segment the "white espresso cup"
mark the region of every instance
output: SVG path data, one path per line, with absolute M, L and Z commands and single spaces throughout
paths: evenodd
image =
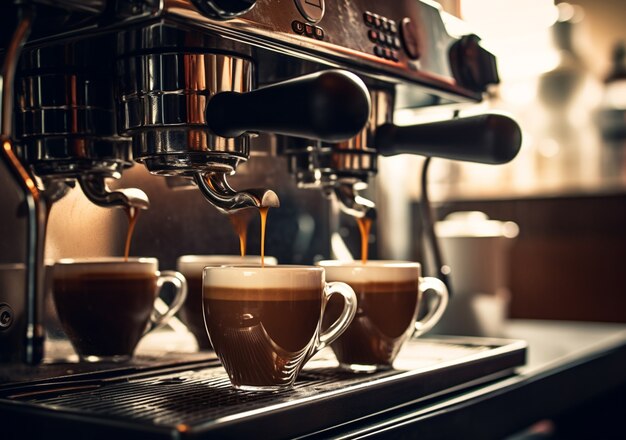
M 371 260 L 364 264 L 358 260 L 349 262 L 329 260 L 317 263 L 326 270 L 326 276 L 329 281 L 341 281 L 349 284 L 354 290 L 357 297 L 358 307 L 356 315 L 349 327 L 331 346 L 342 368 L 357 372 L 369 372 L 392 368 L 392 364 L 405 341 L 412 336 L 416 337 L 427 332 L 439 321 L 448 304 L 448 292 L 443 282 L 436 278 L 421 277 L 421 268 L 419 263 L 404 261 L 383 260 L 377 261 Z M 416 320 L 423 293 L 435 295 L 437 299 L 436 306 L 431 307 L 424 318 Z M 325 318 L 332 320 L 339 312 L 339 305 L 331 300 Z
M 291 387 L 304 364 L 317 352 L 335 340 L 348 326 L 356 311 L 355 295 L 351 287 L 343 283 L 325 283 L 324 269 L 312 266 L 280 266 L 232 266 L 210 267 L 204 268 L 203 292 L 204 317 L 211 342 L 234 387 L 247 390 L 275 390 Z M 328 300 L 336 293 L 343 297 L 342 306 L 337 318 L 325 331 L 319 330 Z
M 158 260 L 154 258 L 130 258 L 126 261 L 123 257 L 110 257 L 108 258 L 76 259 L 63 259 L 55 263 L 53 269 L 53 298 L 63 329 L 82 360 L 93 362 L 98 361 L 124 361 L 131 358 L 140 339 L 148 332 L 165 324 L 178 310 L 186 299 L 187 287 L 185 279 L 180 273 L 172 271 L 158 271 Z M 166 282 L 174 285 L 176 292 L 165 313 L 159 313 L 155 307 L 155 302 L 159 296 L 162 287 Z
M 251 255 L 247 256 L 231 255 L 183 255 L 177 259 L 177 270 L 184 275 L 188 284 L 188 295 L 179 313 L 181 319 L 195 337 L 199 348 L 203 350 L 212 348 L 209 340 L 207 336 L 202 309 L 202 283 L 203 269 L 208 266 L 241 264 L 248 265 L 261 265 L 261 257 Z M 276 258 L 269 256 L 264 256 L 264 264 L 276 266 L 277 262 Z

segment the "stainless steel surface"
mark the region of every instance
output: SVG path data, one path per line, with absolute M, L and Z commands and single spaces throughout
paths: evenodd
M 1 108 L 1 146 L 0 157 L 23 195 L 23 205 L 26 228 L 25 253 L 25 279 L 23 295 L 17 298 L 18 304 L 23 307 L 23 315 L 18 318 L 26 324 L 17 330 L 24 332 L 18 344 L 8 347 L 8 360 L 19 361 L 29 364 L 38 364 L 43 359 L 43 327 L 41 323 L 41 302 L 43 298 L 43 258 L 45 234 L 45 204 L 31 176 L 24 168 L 14 153 L 14 146 L 11 138 L 13 134 L 13 115 L 12 111 L 15 74 L 19 57 L 31 29 L 33 17 L 32 11 L 25 9 L 8 44 L 2 65 L 0 78 Z
M 357 375 L 340 370 L 331 352 L 323 350 L 306 365 L 293 388 L 271 393 L 264 393 L 236 390 L 229 383 L 223 367 L 208 362 L 189 364 L 187 369 L 176 368 L 148 371 L 135 370 L 119 371 L 113 375 L 84 376 L 79 381 L 57 379 L 55 387 L 43 382 L 36 384 L 12 384 L 0 388 L 0 405 L 5 412 L 18 407 L 36 408 L 45 415 L 54 410 L 60 421 L 70 416 L 74 423 L 57 424 L 55 432 L 62 432 L 69 437 L 81 436 L 78 425 L 94 430 L 94 423 L 115 419 L 125 428 L 148 437 L 160 434 L 179 437 L 193 436 L 249 438 L 254 437 L 290 438 L 310 434 L 361 418 L 367 418 L 373 413 L 380 414 L 411 403 L 423 402 L 484 383 L 511 376 L 517 366 L 523 364 L 526 346 L 522 341 L 502 340 L 468 340 L 457 338 L 442 340 L 413 340 L 406 343 L 399 355 L 395 369 L 368 374 Z M 85 426 L 74 422 L 87 418 L 91 420 Z M 325 417 L 310 417 L 324 412 Z M 351 405 L 356 399 L 363 404 Z
M 253 64 L 251 60 L 234 54 L 182 52 L 170 52 L 151 54 L 124 54 L 118 63 L 120 91 L 119 102 L 123 132 L 132 137 L 134 158 L 146 166 L 151 173 L 166 176 L 179 175 L 191 177 L 207 200 L 223 213 L 251 207 L 278 206 L 278 198 L 272 190 L 245 191 L 237 192 L 228 185 L 225 175 L 234 172 L 239 164 L 248 159 L 250 152 L 250 133 L 234 137 L 223 137 L 214 134 L 207 125 L 206 112 L 207 103 L 216 94 L 224 92 L 246 93 L 253 89 Z M 127 34 L 120 37 L 121 50 L 133 50 L 127 42 L 132 41 Z M 144 46 L 152 44 L 150 40 L 139 43 Z M 177 33 L 168 29 L 167 33 Z
M 212 134 L 206 124 L 205 110 L 208 100 L 216 94 L 225 91 L 243 93 L 251 90 L 253 86 L 253 63 L 245 58 L 217 53 L 178 53 L 174 52 L 142 55 L 125 55 L 118 61 L 120 90 L 119 102 L 122 124 L 121 131 L 132 137 L 134 157 L 138 161 L 144 163 L 152 173 L 166 175 L 191 175 L 198 171 L 230 172 L 249 156 L 249 134 L 233 138 L 225 138 Z
M 371 108 L 370 116 L 367 124 L 359 134 L 344 142 L 332 144 L 290 139 L 284 153 L 289 157 L 290 170 L 293 174 L 299 187 L 306 188 L 321 188 L 329 195 L 334 194 L 339 202 L 342 211 L 354 217 L 375 217 L 375 204 L 358 195 L 358 191 L 365 188 L 369 179 L 377 174 L 377 154 L 375 142 L 376 129 L 380 126 L 393 121 L 394 97 L 392 89 L 370 89 Z M 304 149 L 301 145 L 309 143 Z
M 227 388 L 226 379 L 217 368 L 211 369 L 204 365 L 191 371 L 176 369 L 163 372 L 141 370 L 140 364 L 120 373 L 117 378 L 83 376 L 45 383 L 25 381 L 21 385 L 25 395 L 13 397 L 35 405 L 56 405 L 48 412 L 58 418 L 61 404 L 64 412 L 83 403 L 95 412 L 118 404 L 115 413 L 102 417 L 109 421 L 112 417 L 135 418 L 136 423 L 155 429 L 155 425 L 172 425 L 163 435 L 198 437 L 223 423 L 227 430 L 222 432 L 224 436 L 240 434 L 246 420 L 253 436 L 258 437 L 267 432 L 278 436 L 277 427 L 286 431 L 285 436 L 294 437 L 298 431 L 307 431 L 303 424 L 326 425 L 313 432 L 308 431 L 312 438 L 414 437 L 416 432 L 429 438 L 455 438 L 471 436 L 482 438 L 504 438 L 537 421 L 563 414 L 584 404 L 594 403 L 607 392 L 623 392 L 626 377 L 623 366 L 626 349 L 626 327 L 622 324 L 558 322 L 543 321 L 512 321 L 507 324 L 507 336 L 528 340 L 527 362 L 516 369 L 514 374 L 488 381 L 468 382 L 467 376 L 459 387 L 432 394 L 426 399 L 411 399 L 417 394 L 437 386 L 436 376 L 428 375 L 429 365 L 450 366 L 456 356 L 470 355 L 467 344 L 486 346 L 498 340 L 479 338 L 446 338 L 442 340 L 418 340 L 419 348 L 409 347 L 399 355 L 406 363 L 419 369 L 414 385 L 409 383 L 415 371 L 393 372 L 387 377 L 368 375 L 348 378 L 336 377 L 337 371 L 325 370 L 324 360 L 309 366 L 294 390 L 285 394 L 265 394 L 254 396 L 240 393 L 234 402 Z M 16 417 L 9 419 L 23 436 L 25 426 L 40 426 L 33 422 L 34 413 L 24 413 L 22 403 L 11 402 L 2 409 L 15 409 Z M 240 417 L 214 418 L 220 423 L 208 424 L 205 412 L 232 411 L 238 404 L 244 408 Z M 470 365 L 463 361 L 455 372 L 443 370 L 442 381 L 456 380 L 461 369 Z M 82 426 L 75 422 L 79 409 L 71 412 L 73 422 L 67 425 L 68 433 L 77 436 L 76 430 Z M 382 405 L 383 412 L 371 411 L 358 419 L 355 413 L 371 405 Z M 163 397 L 151 400 L 137 410 L 137 403 L 146 393 L 154 393 Z M 286 417 L 284 413 L 303 403 L 301 417 Z M 618 410 L 614 422 L 620 429 L 603 438 L 611 438 L 624 432 Z M 188 430 L 181 432 L 177 423 L 183 416 L 198 422 L 184 425 Z M 393 390 L 395 398 L 404 400 L 398 405 L 391 405 L 388 399 Z M 438 342 L 449 343 L 447 356 L 443 356 Z M 207 405 L 207 397 L 223 399 L 215 406 Z M 266 425 L 260 421 L 273 414 L 277 417 Z M 181 399 L 181 389 L 187 389 L 188 400 Z M 180 407 L 186 402 L 193 403 L 184 413 Z M 86 368 L 75 364 L 64 364 L 65 368 Z M 122 409 L 135 403 L 130 415 Z M 156 360 L 167 368 L 166 356 Z M 313 414 L 327 413 L 329 417 L 309 417 Z M 335 422 L 334 417 L 344 417 L 344 423 Z M 341 395 L 355 393 L 342 401 Z M 487 363 L 473 363 L 479 369 Z M 134 388 L 142 390 L 137 394 L 130 394 Z M 591 412 L 582 414 L 586 422 Z M 27 423 L 21 424 L 20 411 Z M 14 394 L 19 394 L 19 387 L 13 387 Z M 401 386 L 392 388 L 397 379 Z M 474 355 L 489 354 L 480 350 Z M 57 389 L 56 394 L 44 394 Z M 255 399 L 272 401 L 262 403 Z
M 121 207 L 127 209 L 148 209 L 150 205 L 147 195 L 142 190 L 135 188 L 122 188 L 111 192 L 102 176 L 94 176 L 87 174 L 83 174 L 78 180 L 85 196 L 93 203 L 98 206 L 105 207 Z
M 201 14 L 190 1 L 169 0 L 164 2 L 164 11 L 182 22 L 219 33 L 226 38 L 230 38 L 297 58 L 314 59 L 329 66 L 346 65 L 358 73 L 378 78 L 393 78 L 394 82 L 405 81 L 419 87 L 424 92 L 446 99 L 469 101 L 480 101 L 480 94 L 458 86 L 450 71 L 447 48 L 457 40 L 449 32 L 442 18 L 442 11 L 436 3 L 410 0 L 401 0 L 393 2 L 381 2 L 374 0 L 361 0 L 357 2 L 346 0 L 327 2 L 323 19 L 316 23 L 325 30 L 323 39 L 319 40 L 305 34 L 299 35 L 292 28 L 293 20 L 307 22 L 293 1 L 277 2 L 270 0 L 259 0 L 249 12 L 235 19 L 222 22 L 216 22 Z M 376 44 L 370 40 L 363 16 L 366 11 L 382 16 L 394 21 L 398 29 L 403 18 L 410 17 L 421 38 L 419 42 L 422 56 L 417 60 L 409 59 L 401 48 L 397 50 L 398 62 L 374 55 L 373 49 Z M 408 107 L 423 99 L 416 93 L 404 101 Z M 446 16 L 449 25 L 454 25 L 454 20 Z M 399 28 L 395 35 L 401 37 Z
M 11 138 L 13 135 L 13 128 L 14 114 L 12 110 L 14 103 L 14 91 L 16 71 L 23 47 L 31 31 L 33 16 L 32 11 L 24 10 L 22 19 L 18 22 L 10 40 L 7 43 L 6 51 L 2 63 L 0 87 L 1 98 L 2 98 L 0 110 L 0 124 L 1 134 L 3 138 Z
M 99 174 L 111 177 L 118 177 L 123 168 L 130 166 L 132 162 L 129 140 L 118 135 L 114 107 L 114 86 L 112 78 L 113 70 L 109 62 L 115 51 L 110 37 L 98 37 L 65 44 L 56 44 L 27 50 L 23 56 L 18 77 L 17 98 L 17 128 L 19 140 L 23 145 L 23 160 L 30 165 L 35 173 L 42 177 L 54 176 L 60 179 L 77 177 L 85 173 Z
M 375 203 L 359 195 L 357 189 L 358 183 L 347 181 L 341 181 L 333 186 L 334 194 L 339 203 L 339 207 L 341 211 L 353 217 L 358 218 L 366 217 L 375 220 L 376 218 L 376 214 Z
M 227 213 L 232 213 L 240 209 L 253 208 L 260 208 L 279 207 L 280 205 L 278 197 L 274 191 L 266 189 L 251 189 L 238 192 L 232 189 L 226 180 L 226 175 L 223 173 L 208 173 L 204 175 L 199 173 L 194 176 L 194 181 L 206 199 L 214 205 L 220 212 Z
M 291 156 L 291 172 L 295 175 L 297 183 L 304 187 L 312 185 L 332 185 L 334 181 L 349 178 L 367 181 L 368 177 L 375 175 L 377 171 L 375 137 L 376 130 L 381 124 L 392 122 L 393 114 L 393 90 L 370 90 L 371 110 L 368 122 L 361 132 L 347 141 L 333 144 L 327 143 L 316 144 L 315 140 L 305 141 L 291 139 L 284 151 L 286 155 Z
M 93 203 L 99 206 L 147 207 L 147 197 L 138 189 L 119 190 L 112 193 L 106 188 L 105 178 L 119 179 L 123 170 L 133 165 L 129 139 L 117 135 L 113 96 L 114 86 L 111 76 L 113 69 L 107 63 L 107 55 L 111 58 L 113 47 L 110 38 L 99 37 L 92 40 L 79 41 L 68 45 L 57 45 L 29 50 L 23 59 L 18 91 L 19 137 L 23 145 L 23 160 L 41 180 L 42 194 L 48 203 L 54 203 L 66 194 L 75 180 L 80 182 L 84 192 Z M 102 50 L 102 57 L 97 53 L 98 49 Z

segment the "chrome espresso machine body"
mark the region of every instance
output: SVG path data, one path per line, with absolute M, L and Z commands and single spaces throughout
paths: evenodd
M 339 181 L 362 180 L 376 171 L 376 156 L 406 151 L 456 157 L 445 149 L 451 130 L 433 127 L 401 131 L 393 125 L 394 102 L 403 107 L 418 107 L 481 100 L 487 85 L 498 82 L 495 60 L 474 35 L 449 35 L 441 13 L 434 4 L 410 0 L 384 5 L 378 3 L 305 1 L 219 1 L 109 2 L 46 2 L 67 8 L 57 11 L 44 9 L 33 22 L 33 35 L 24 53 L 17 77 L 17 135 L 24 148 L 24 160 L 45 183 L 74 177 L 94 202 L 103 196 L 96 190 L 104 188 L 94 176 L 116 177 L 134 158 L 154 174 L 192 177 L 209 200 L 226 212 L 233 209 L 218 190 L 231 191 L 223 178 L 250 155 L 250 137 L 262 132 L 286 136 L 279 152 L 291 157 L 291 169 L 301 185 L 325 186 Z M 483 156 L 459 146 L 461 158 L 504 162 L 516 153 L 490 143 Z M 469 145 L 468 127 L 452 126 Z M 57 21 L 44 15 L 52 13 L 60 16 Z M 479 130 L 488 126 L 474 121 Z
M 20 230 L 3 225 L 1 233 L 14 236 L 0 250 L 0 265 L 17 264 L 19 279 L 6 281 L 0 292 L 2 364 L 39 364 L 43 357 L 44 246 L 49 209 L 78 185 L 89 201 L 101 207 L 119 207 L 129 212 L 157 205 L 154 216 L 161 224 L 171 217 L 159 210 L 160 191 L 152 191 L 150 202 L 143 188 L 120 188 L 119 180 L 136 161 L 157 179 L 167 179 L 168 187 L 193 187 L 222 214 L 246 208 L 290 205 L 277 188 L 234 189 L 228 179 L 249 160 L 245 174 L 274 172 L 271 167 L 254 168 L 255 152 L 267 163 L 276 163 L 292 176 L 293 195 L 302 188 L 314 188 L 326 198 L 335 199 L 342 211 L 354 217 L 375 216 L 375 205 L 357 193 L 376 174 L 378 157 L 405 153 L 497 164 L 511 161 L 520 149 L 521 135 L 517 123 L 503 115 L 491 114 L 402 127 L 394 125 L 394 110 L 480 102 L 489 85 L 499 83 L 495 58 L 480 45 L 480 39 L 431 0 L 376 1 L 320 0 L 33 0 L 9 2 L 2 6 L 2 177 L 14 187 L 0 196 L 0 203 L 10 206 L 9 191 L 22 195 L 16 211 L 3 214 L 22 225 Z M 170 262 L 172 254 L 154 256 Z

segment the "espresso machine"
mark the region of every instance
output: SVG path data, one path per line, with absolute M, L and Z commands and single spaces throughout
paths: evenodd
M 224 215 L 243 209 L 281 206 L 277 188 L 236 189 L 229 181 L 248 160 L 251 169 L 258 151 L 290 175 L 294 191 L 316 190 L 351 217 L 376 217 L 375 203 L 358 194 L 376 175 L 379 157 L 404 153 L 496 164 L 513 160 L 521 145 L 521 131 L 513 119 L 497 113 L 405 126 L 394 125 L 394 113 L 401 108 L 455 107 L 480 102 L 488 87 L 499 82 L 495 57 L 480 45 L 480 38 L 430 0 L 402 0 L 397 2 L 309 0 L 61 0 L 30 0 L 4 4 L 2 92 L 2 163 L 22 198 L 19 219 L 25 224 L 22 257 L 23 279 L 10 296 L 1 291 L 2 325 L 3 362 L 37 366 L 43 357 L 42 301 L 43 293 L 43 247 L 49 210 L 77 186 L 91 203 L 101 207 L 145 210 L 152 206 L 142 188 L 121 188 L 117 182 L 132 167 L 145 167 L 153 179 L 166 179 L 167 186 L 191 188 Z M 508 373 L 523 357 L 523 345 L 498 352 L 498 363 L 488 373 Z M 214 365 L 215 359 L 203 359 L 203 366 Z M 154 364 L 133 371 L 149 371 Z

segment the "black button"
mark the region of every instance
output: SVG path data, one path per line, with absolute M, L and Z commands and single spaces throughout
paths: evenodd
M 389 35 L 386 35 L 385 40 L 386 38 L 386 44 L 389 46 L 393 46 L 394 39 L 393 36 Z
M 375 30 L 370 29 L 368 32 L 368 36 L 371 41 L 373 42 L 377 42 L 379 37 L 379 33 Z
M 387 18 L 385 17 L 381 17 L 381 23 L 382 28 L 384 31 L 388 31 L 389 29 L 389 23 Z
M 383 51 L 383 57 L 387 59 L 391 59 L 391 50 L 387 48 L 384 48 Z
M 389 31 L 394 34 L 397 33 L 397 25 L 395 21 L 394 20 L 390 20 L 388 21 L 389 25 Z
M 378 36 L 378 40 L 380 44 L 384 45 L 386 42 L 386 35 L 381 32 L 379 32 Z
M 401 44 L 401 42 L 399 38 L 398 37 L 394 37 L 393 42 L 393 46 L 395 49 L 399 49 Z
M 397 62 L 398 61 L 399 61 L 398 55 L 396 51 L 392 50 L 390 51 L 391 55 L 390 55 L 392 60 Z
M 373 20 L 374 18 L 374 26 L 380 29 L 382 22 L 379 16 L 378 15 L 374 15 Z
M 293 21 L 292 24 L 292 30 L 298 34 L 303 34 L 305 31 L 304 27 L 304 23 L 297 21 Z
M 374 46 L 374 54 L 379 57 L 381 57 L 383 56 L 383 52 L 382 48 L 378 46 Z
M 315 28 L 314 26 L 314 35 L 316 39 L 321 40 L 324 38 L 324 30 L 321 28 L 316 26 Z
M 367 11 L 363 13 L 364 21 L 367 25 L 372 26 L 374 23 L 374 18 L 372 14 L 368 11 Z
M 305 32 L 307 36 L 313 36 L 314 34 L 314 30 L 313 26 L 309 24 L 305 24 Z

